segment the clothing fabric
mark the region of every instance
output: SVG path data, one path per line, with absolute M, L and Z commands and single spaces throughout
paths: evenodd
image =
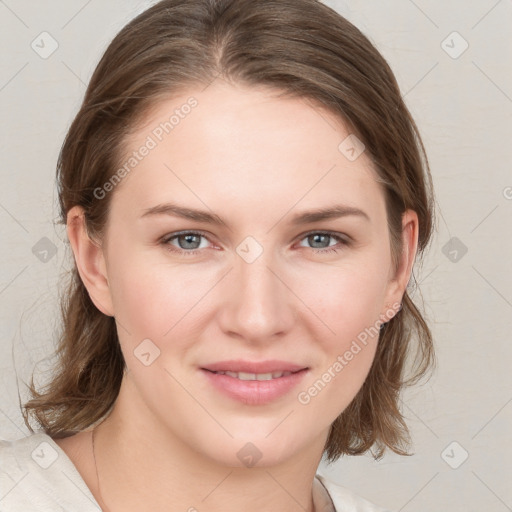
M 11 441 L 0 440 L 0 512 L 97 512 L 102 510 L 75 466 L 64 451 L 56 444 L 52 438 L 43 432 L 38 432 L 17 440 Z M 316 512 L 389 512 L 358 496 L 349 490 L 332 482 L 317 473 L 313 485 L 313 496 Z

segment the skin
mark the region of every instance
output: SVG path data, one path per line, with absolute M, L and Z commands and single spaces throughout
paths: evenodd
M 199 103 L 114 189 L 105 238 L 101 246 L 87 238 L 81 208 L 75 207 L 68 214 L 68 234 L 80 275 L 98 309 L 116 319 L 120 343 L 128 367 L 113 411 L 97 429 L 95 444 L 103 503 L 98 493 L 89 430 L 58 441 L 77 467 L 99 503 L 110 511 L 170 510 L 247 511 L 313 511 L 312 484 L 331 425 L 361 388 L 374 356 L 378 338 L 374 338 L 305 406 L 296 398 L 323 375 L 364 329 L 389 318 L 391 305 L 401 302 L 417 249 L 418 221 L 416 213 L 408 210 L 403 217 L 403 249 L 397 270 L 392 265 L 384 193 L 365 153 L 352 162 L 337 148 L 349 133 L 340 120 L 307 100 L 276 98 L 270 89 L 241 87 L 218 80 L 204 90 L 191 88 L 186 93 L 158 104 L 126 143 L 127 155 L 141 146 L 154 128 L 193 95 Z M 232 399 L 213 389 L 198 368 L 208 363 L 235 358 L 257 361 L 280 359 L 310 367 L 299 387 L 268 405 L 248 405 Z M 167 201 L 221 215 L 228 227 L 165 215 L 140 217 L 145 209 Z M 301 211 L 342 204 L 362 209 L 370 219 L 352 215 L 295 226 L 290 220 Z M 199 252 L 191 256 L 171 252 L 168 246 L 190 252 L 183 237 L 163 244 L 162 237 L 183 230 L 201 230 L 206 238 L 193 239 Z M 147 367 L 133 354 L 137 346 L 148 337 L 160 350 L 160 355 Z M 261 245 L 263 253 L 250 264 L 235 251 L 248 235 Z M 245 467 L 236 454 L 248 441 L 257 447 L 262 457 L 254 467 Z M 329 236 L 316 241 L 307 234 L 329 230 L 351 239 L 348 246 Z

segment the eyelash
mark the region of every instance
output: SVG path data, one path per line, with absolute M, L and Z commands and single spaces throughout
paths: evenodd
M 173 253 L 177 253 L 186 256 L 193 256 L 200 252 L 203 249 L 195 249 L 189 250 L 179 249 L 169 244 L 173 240 L 182 236 L 189 235 L 196 235 L 208 239 L 208 238 L 204 233 L 197 231 L 184 231 L 182 232 L 174 233 L 165 237 L 161 241 L 162 245 L 166 246 L 166 249 Z M 338 234 L 326 231 L 313 231 L 303 235 L 300 241 L 301 241 L 308 237 L 315 235 L 325 235 L 337 240 L 342 246 L 349 246 L 350 242 Z M 315 254 L 337 253 L 337 249 L 333 247 L 329 247 L 322 249 L 311 248 Z

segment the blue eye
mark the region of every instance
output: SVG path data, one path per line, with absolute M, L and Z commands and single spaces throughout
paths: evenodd
M 188 256 L 198 254 L 200 247 L 200 239 L 203 238 L 207 240 L 205 236 L 202 233 L 193 231 L 184 232 L 173 234 L 163 239 L 162 242 L 172 252 L 176 252 Z M 177 248 L 169 243 L 174 240 L 178 240 L 179 247 Z M 184 242 L 180 244 L 180 240 L 184 240 Z
M 320 243 L 322 246 L 322 240 L 334 239 L 342 246 L 349 245 L 348 239 L 344 238 L 338 234 L 327 232 L 312 232 L 305 235 L 305 237 L 301 240 L 308 240 L 308 243 L 314 243 L 312 244 Z M 330 245 L 323 247 L 311 247 L 315 253 L 325 254 L 326 253 L 337 253 L 336 244 L 334 246 Z
M 171 252 L 186 256 L 193 256 L 198 254 L 203 249 L 208 247 L 206 246 L 201 247 L 201 239 L 208 241 L 208 239 L 203 233 L 195 231 L 182 231 L 184 232 L 174 233 L 162 239 L 161 243 Z M 329 244 L 325 247 L 310 247 L 314 253 L 321 254 L 332 253 L 336 253 L 339 248 L 343 246 L 348 246 L 350 242 L 347 238 L 339 234 L 318 231 L 308 233 L 302 237 L 301 241 L 306 240 L 311 244 L 319 244 L 322 246 L 327 239 L 335 240 L 339 243 L 333 245 Z M 175 239 L 178 243 L 178 246 L 172 243 Z

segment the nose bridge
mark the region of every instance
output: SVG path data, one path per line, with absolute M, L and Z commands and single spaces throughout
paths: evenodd
M 223 328 L 227 331 L 235 332 L 248 339 L 267 339 L 276 334 L 286 332 L 293 324 L 294 317 L 290 297 L 290 292 L 280 279 L 277 262 L 270 249 L 263 250 L 255 257 L 255 246 L 251 247 L 249 241 L 249 245 L 239 244 L 236 257 L 228 291 L 230 299 L 222 316 L 224 323 Z

